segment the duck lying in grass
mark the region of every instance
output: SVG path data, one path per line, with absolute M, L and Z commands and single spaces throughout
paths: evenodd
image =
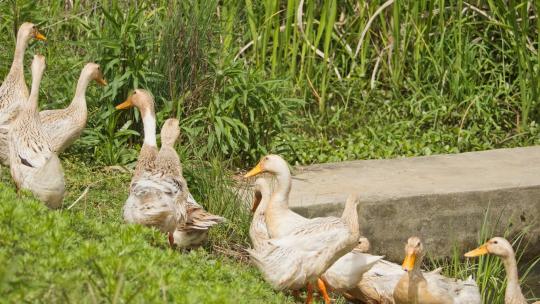
M 264 172 L 270 173 L 277 177 L 278 184 L 277 189 L 268 200 L 261 198 L 264 203 L 260 211 L 257 215 L 260 221 L 263 212 L 269 239 L 265 239 L 264 231 L 255 235 L 263 238 L 255 242 L 259 248 L 255 248 L 249 252 L 254 263 L 263 273 L 267 281 L 277 290 L 298 290 L 307 286 L 307 304 L 312 302 L 313 284 L 317 284 L 322 293 L 326 303 L 330 303 L 325 284 L 319 277 L 333 264 L 340 258 L 352 250 L 357 244 L 359 236 L 359 229 L 357 209 L 358 202 L 355 196 L 350 196 L 347 201 L 341 218 L 331 217 L 308 219 L 301 216 L 288 209 L 288 197 L 291 185 L 290 174 L 287 163 L 280 157 L 276 155 L 267 155 L 244 177 L 255 176 Z M 257 224 L 258 229 L 264 229 L 263 225 Z
M 402 266 L 406 272 L 399 281 L 394 290 L 393 296 L 396 304 L 476 304 L 481 304 L 481 298 L 476 282 L 471 278 L 466 281 L 457 280 L 444 277 L 440 275 L 425 277 L 420 269 L 424 255 L 423 245 L 421 241 L 418 237 L 410 237 L 407 242 L 405 249 L 406 256 Z
M 31 23 L 23 23 L 20 27 L 17 34 L 16 45 L 13 61 L 9 72 L 0 87 L 0 163 L 5 166 L 9 166 L 9 152 L 8 139 L 9 125 L 14 121 L 18 114 L 20 106 L 26 102 L 29 96 L 28 88 L 25 82 L 24 73 L 24 57 L 26 49 L 31 38 L 45 41 L 46 39 L 37 29 L 35 25 Z
M 58 156 L 54 153 L 50 144 L 50 139 L 43 129 L 38 114 L 38 103 L 39 87 L 45 68 L 45 58 L 40 55 L 35 55 L 32 64 L 32 84 L 30 96 L 27 101 L 20 106 L 20 112 L 16 119 L 9 127 L 9 150 L 10 154 L 9 158 L 12 177 L 18 189 L 28 189 L 49 207 L 54 208 L 60 207 L 64 197 L 65 189 L 64 173 Z
M 155 227 L 168 234 L 169 243 L 172 248 L 175 244 L 182 248 L 190 248 L 198 246 L 206 239 L 207 231 L 210 227 L 223 221 L 222 217 L 212 215 L 204 210 L 192 197 L 182 174 L 182 167 L 177 153 L 174 147 L 180 132 L 178 119 L 168 119 L 164 124 L 161 132 L 162 146 L 158 153 L 155 134 L 156 122 L 153 97 L 148 91 L 137 89 L 126 101 L 115 108 L 123 109 L 135 106 L 140 110 L 144 127 L 144 141 L 132 179 L 130 187 L 130 194 L 124 206 L 123 216 L 126 222 Z
M 505 239 L 501 237 L 494 237 L 486 242 L 486 243 L 475 249 L 466 253 L 464 257 L 475 257 L 488 254 L 492 254 L 501 258 L 507 275 L 507 284 L 505 292 L 505 304 L 528 304 L 521 290 L 519 283 L 517 264 L 514 251 L 511 244 Z M 540 301 L 537 301 L 532 304 L 540 304 Z

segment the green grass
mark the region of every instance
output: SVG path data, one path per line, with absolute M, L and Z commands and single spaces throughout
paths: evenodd
M 89 117 L 87 130 L 71 149 L 82 157 L 90 157 L 96 163 L 109 165 L 131 163 L 136 157 L 142 125 L 136 112 L 116 113 L 113 108 L 134 87 L 151 89 L 155 96 L 159 124 L 171 115 L 182 121 L 181 145 L 190 146 L 189 157 L 231 159 L 230 165 L 243 168 L 266 152 L 281 153 L 292 163 L 304 164 L 333 161 L 451 153 L 540 144 L 539 77 L 536 71 L 540 57 L 538 8 L 526 1 L 435 1 L 427 0 L 390 4 L 386 1 L 341 1 L 327 0 L 313 1 L 285 0 L 279 1 L 207 0 L 196 2 L 152 1 L 142 0 L 136 8 L 125 1 L 77 2 L 72 8 L 59 1 L 42 1 L 39 6 L 28 0 L 0 1 L 0 32 L 0 76 L 8 72 L 14 45 L 14 29 L 26 19 L 35 22 L 49 38 L 47 43 L 31 43 L 26 57 L 28 65 L 33 52 L 46 54 L 48 66 L 42 85 L 40 104 L 42 108 L 62 108 L 70 101 L 80 69 L 88 60 L 102 64 L 110 85 L 104 88 L 91 85 L 88 94 Z
M 286 296 L 272 291 L 254 268 L 220 254 L 212 253 L 211 248 L 196 250 L 189 253 L 180 253 L 169 249 L 165 236 L 155 230 L 133 225 L 126 225 L 121 223 L 121 207 L 126 197 L 129 178 L 127 174 L 107 174 L 98 169 L 68 165 L 66 171 L 68 179 L 68 195 L 64 205 L 70 204 L 87 186 L 91 185 L 86 197 L 71 209 L 49 210 L 41 203 L 24 194 L 19 198 L 8 181 L 9 173 L 4 168 L 0 192 L 0 263 L 0 293 L 7 302 L 88 303 L 147 303 L 168 302 L 191 303 L 285 303 L 289 301 Z

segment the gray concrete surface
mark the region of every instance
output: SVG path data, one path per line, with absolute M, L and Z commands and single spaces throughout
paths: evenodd
M 534 147 L 493 150 L 489 151 L 384 160 L 366 160 L 308 166 L 295 168 L 289 207 L 305 216 L 311 217 L 341 214 L 348 193 L 356 193 L 361 201 L 359 212 L 361 223 L 361 232 L 371 240 L 373 252 L 386 255 L 390 260 L 402 260 L 404 243 L 409 236 L 417 235 L 423 238 L 428 254 L 434 257 L 450 256 L 455 245 L 464 251 L 473 248 L 477 243 L 480 228 L 488 209 L 491 226 L 496 228 L 494 234 L 500 234 L 509 226 L 513 232 L 525 228 L 530 229 L 529 238 L 531 244 L 528 255 L 540 255 L 540 146 Z

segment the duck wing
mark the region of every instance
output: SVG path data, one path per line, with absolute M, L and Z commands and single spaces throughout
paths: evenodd
M 335 289 L 344 291 L 355 287 L 358 282 L 362 279 L 362 275 L 373 267 L 377 262 L 383 258 L 383 256 L 376 256 L 353 250 L 342 257 L 338 260 L 324 273 L 323 277 L 330 286 Z

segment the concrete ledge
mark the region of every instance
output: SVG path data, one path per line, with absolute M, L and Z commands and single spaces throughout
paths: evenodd
M 366 160 L 297 167 L 294 173 L 290 202 L 291 208 L 304 216 L 311 217 L 341 214 L 348 193 L 357 193 L 361 202 L 359 209 L 362 233 L 370 239 L 374 252 L 385 255 L 391 260 L 402 260 L 404 243 L 409 236 L 418 235 L 423 238 L 429 254 L 435 257 L 450 256 L 454 245 L 468 249 L 476 245 L 480 228 L 487 210 L 490 209 L 490 223 L 497 224 L 499 234 L 510 224 L 514 231 L 528 226 L 531 244 L 528 255 L 540 255 L 540 147 L 505 149 L 449 155 L 442 155 L 384 160 Z

